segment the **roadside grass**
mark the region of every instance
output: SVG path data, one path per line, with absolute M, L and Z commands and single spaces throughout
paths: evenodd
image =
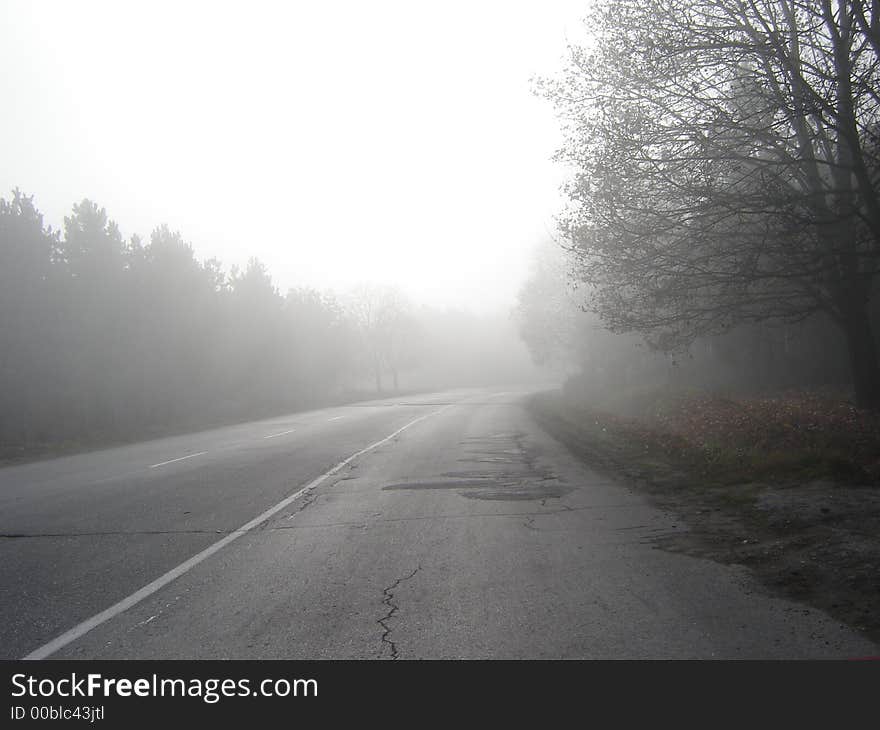
M 690 529 L 682 535 L 656 540 L 657 547 L 723 562 L 748 566 L 768 590 L 822 609 L 880 642 L 880 417 L 857 409 L 835 394 L 794 392 L 759 398 L 724 397 L 691 391 L 613 394 L 591 403 L 567 391 L 544 392 L 531 397 L 530 408 L 537 421 L 585 462 L 619 476 L 663 507 L 679 514 Z
M 764 398 L 734 398 L 695 393 L 675 396 L 660 396 L 644 403 L 640 411 L 631 408 L 624 414 L 616 413 L 601 405 L 594 407 L 567 399 L 561 414 L 582 425 L 592 423 L 605 434 L 612 434 L 642 445 L 646 455 L 660 456 L 663 461 L 677 463 L 701 478 L 731 484 L 763 479 L 796 480 L 830 478 L 851 483 L 880 483 L 880 416 L 856 408 L 844 400 L 823 394 L 792 392 Z

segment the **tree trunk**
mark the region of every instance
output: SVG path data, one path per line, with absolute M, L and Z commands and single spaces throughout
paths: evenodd
M 848 347 L 853 384 L 857 403 L 860 407 L 880 411 L 880 367 L 878 367 L 878 356 L 869 314 L 865 305 L 848 310 L 842 324 Z

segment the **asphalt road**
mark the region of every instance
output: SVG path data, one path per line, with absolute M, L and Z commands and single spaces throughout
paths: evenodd
M 762 658 L 851 657 L 878 654 L 878 647 L 818 611 L 766 595 L 743 570 L 655 548 L 654 539 L 685 527 L 624 486 L 582 464 L 535 424 L 522 405 L 523 392 L 470 390 L 378 401 L 310 412 L 101 451 L 0 469 L 0 646 L 4 658 Z

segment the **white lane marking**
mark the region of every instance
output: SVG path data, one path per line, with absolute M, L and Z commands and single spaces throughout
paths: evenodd
M 328 421 L 333 421 L 341 419 L 345 417 L 346 416 L 339 416 L 335 417 L 328 419 Z
M 289 429 L 291 430 L 284 431 L 282 432 L 269 435 L 262 437 L 265 439 L 269 439 L 285 435 L 293 432 L 297 429 Z
M 48 657 L 97 627 L 136 605 L 176 579 L 183 575 L 212 555 L 261 524 L 281 510 L 359 457 L 387 443 L 412 426 L 451 407 L 447 405 L 437 410 L 414 419 L 384 438 L 354 453 L 289 496 L 232 532 L 132 594 L 101 612 L 80 623 L 69 630 L 23 657 L 24 660 L 40 660 Z
M 192 458 L 209 453 L 204 451 L 191 454 L 181 457 L 177 458 L 151 465 L 149 468 L 155 468 L 169 464 Z

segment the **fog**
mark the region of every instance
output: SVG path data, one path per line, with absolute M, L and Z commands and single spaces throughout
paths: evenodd
M 8 71 L 0 80 L 7 111 L 0 120 L 5 165 L 0 172 L 3 323 L 3 439 L 7 446 L 146 434 L 391 393 L 563 379 L 587 402 L 644 389 L 695 388 L 751 392 L 810 386 L 853 388 L 860 406 L 878 403 L 874 288 L 873 187 L 852 189 L 835 182 L 840 159 L 819 160 L 819 173 L 781 172 L 772 155 L 798 159 L 791 139 L 806 134 L 778 100 L 764 98 L 777 72 L 713 57 L 714 81 L 695 78 L 674 116 L 665 107 L 688 68 L 643 71 L 653 60 L 654 29 L 632 20 L 633 38 L 618 46 L 611 17 L 572 2 L 233 4 L 3 2 L 0 55 Z M 874 104 L 867 95 L 859 111 L 858 170 L 876 171 Z M 835 150 L 834 123 L 811 119 L 817 154 Z M 835 239 L 847 242 L 852 270 L 842 271 Z M 716 105 L 711 136 L 695 109 Z
M 44 658 L 511 659 L 870 657 L 878 652 L 859 632 L 880 638 L 880 542 L 880 311 L 880 0 L 373 0 L 196 2 L 92 0 L 0 0 L 0 151 L 0 534 L 4 656 Z M 39 688 L 29 716 L 64 707 Z M 241 707 L 271 695 L 242 692 Z
M 104 208 L 86 200 L 76 204 L 59 232 L 45 225 L 33 199 L 15 191 L 10 199 L 0 199 L 2 346 L 3 350 L 2 439 L 8 456 L 27 446 L 130 437 L 282 413 L 287 411 L 416 390 L 534 381 L 537 375 L 509 315 L 493 315 L 413 303 L 395 287 L 366 282 L 340 293 L 293 287 L 282 294 L 265 265 L 252 257 L 244 268 L 226 273 L 218 260 L 200 261 L 181 234 L 159 225 L 147 239 L 125 239 Z
M 180 231 L 201 259 L 217 257 L 226 268 L 259 257 L 281 290 L 302 286 L 343 291 L 364 281 L 398 287 L 415 302 L 498 313 L 509 308 L 523 274 L 528 251 L 554 223 L 561 172 L 549 159 L 561 141 L 553 109 L 531 93 L 530 78 L 558 67 L 568 34 L 578 32 L 581 2 L 451 2 L 439 4 L 337 0 L 319 3 L 229 3 L 1 2 L 0 55 L 7 72 L 0 81 L 6 112 L 0 122 L 4 164 L 0 176 L 0 190 L 34 193 L 47 222 L 59 228 L 73 201 L 89 198 L 107 209 L 124 234 L 146 237 L 158 223 Z
M 520 334 L 538 365 L 564 382 L 569 400 L 623 416 L 651 414 L 657 405 L 702 394 L 736 398 L 789 394 L 805 390 L 846 397 L 849 392 L 850 373 L 846 347 L 834 321 L 818 313 L 794 322 L 743 322 L 722 332 L 698 337 L 688 347 L 665 351 L 654 346 L 640 333 L 611 331 L 598 315 L 587 309 L 593 293 L 574 276 L 578 268 L 572 253 L 551 240 L 535 249 L 528 278 L 520 292 L 516 316 Z
M 6 112 L 0 120 L 3 271 L 3 437 L 6 445 L 139 435 L 383 393 L 539 379 L 511 315 L 531 250 L 553 225 L 562 174 L 550 159 L 561 140 L 552 108 L 533 94 L 532 76 L 557 67 L 569 32 L 577 32 L 580 3 L 356 3 L 305 4 L 50 2 L 0 3 L 0 57 L 8 71 L 0 81 Z M 360 319 L 365 297 L 374 299 L 376 321 Z

